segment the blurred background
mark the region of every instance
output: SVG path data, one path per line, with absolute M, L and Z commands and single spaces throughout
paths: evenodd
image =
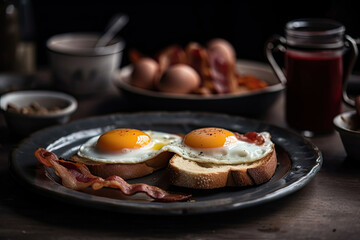
M 360 38 L 360 14 L 354 0 L 320 1 L 300 1 L 260 1 L 256 0 L 234 1 L 211 1 L 207 0 L 195 1 L 184 0 L 180 1 L 149 1 L 133 0 L 129 1 L 104 0 L 100 1 L 88 0 L 54 0 L 50 1 L 42 0 L 1 0 L 1 4 L 13 2 L 18 10 L 19 36 L 20 41 L 33 43 L 34 49 L 34 68 L 46 67 L 48 63 L 45 45 L 48 38 L 56 34 L 70 32 L 102 32 L 113 15 L 120 12 L 128 14 L 130 21 L 119 35 L 126 40 L 126 50 L 123 58 L 122 65 L 129 64 L 128 50 L 134 48 L 145 54 L 152 55 L 162 48 L 171 44 L 185 45 L 190 41 L 196 41 L 203 44 L 212 38 L 219 37 L 224 38 L 231 42 L 235 48 L 238 58 L 265 62 L 263 50 L 265 41 L 273 34 L 283 34 L 283 26 L 292 19 L 313 17 L 322 18 L 330 18 L 339 21 L 345 25 L 347 34 L 355 38 Z M 359 63 L 357 63 L 355 69 L 359 72 Z M 4 44 L 0 44 L 1 51 L 5 48 Z

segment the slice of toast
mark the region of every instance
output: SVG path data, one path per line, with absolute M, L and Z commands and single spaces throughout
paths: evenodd
M 234 165 L 226 164 L 222 165 L 210 163 L 201 163 L 185 159 L 176 154 L 170 159 L 169 168 L 171 179 L 171 183 L 176 186 L 185 187 L 195 189 L 213 189 L 228 186 L 247 186 L 258 185 L 267 181 L 274 175 L 277 165 L 277 159 L 275 149 L 273 151 L 261 159 L 255 162 L 247 164 L 238 164 Z
M 173 153 L 164 151 L 152 158 L 140 163 L 128 164 L 124 164 L 118 163 L 114 164 L 100 163 L 95 162 L 79 156 L 76 154 L 71 157 L 70 160 L 81 163 L 86 164 L 92 174 L 100 177 L 105 178 L 115 175 L 120 177 L 124 179 L 131 179 L 141 177 L 152 173 L 157 170 L 164 168 L 168 165 L 170 158 L 175 154 Z

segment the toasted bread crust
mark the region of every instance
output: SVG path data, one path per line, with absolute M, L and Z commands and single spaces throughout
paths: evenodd
M 141 177 L 150 174 L 155 171 L 159 169 L 164 168 L 168 165 L 169 160 L 174 154 L 170 152 L 162 152 L 153 158 L 141 163 L 129 164 L 117 164 L 95 163 L 91 162 L 85 158 L 83 158 L 75 154 L 70 159 L 70 160 L 84 164 L 88 167 L 92 174 L 105 178 L 115 175 L 120 177 L 124 179 L 129 179 Z
M 213 189 L 228 186 L 247 186 L 258 185 L 267 181 L 274 175 L 276 169 L 277 163 L 275 148 L 272 152 L 263 158 L 251 164 L 227 165 L 208 164 L 208 165 L 199 164 L 193 161 L 184 159 L 176 154 L 170 159 L 169 168 L 172 184 L 177 186 L 198 189 Z

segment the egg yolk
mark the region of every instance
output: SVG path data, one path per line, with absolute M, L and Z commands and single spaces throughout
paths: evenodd
M 133 129 L 116 129 L 105 133 L 100 136 L 98 140 L 96 145 L 98 149 L 105 152 L 109 152 L 120 151 L 124 149 L 137 149 L 145 146 L 150 143 L 151 139 L 149 135 L 139 130 Z
M 197 129 L 192 131 L 186 135 L 185 134 L 184 140 L 184 144 L 190 147 L 195 148 L 215 148 L 225 146 L 229 144 L 234 141 L 235 137 L 234 133 L 231 132 L 227 130 L 220 128 L 200 128 L 202 129 Z

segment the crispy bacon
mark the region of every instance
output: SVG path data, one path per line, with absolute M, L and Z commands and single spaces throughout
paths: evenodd
M 211 74 L 211 72 L 208 53 L 206 49 L 199 44 L 195 42 L 191 42 L 186 46 L 185 51 L 187 59 L 187 64 L 190 66 L 198 73 L 201 78 L 202 84 L 201 82 L 201 87 L 197 92 L 201 94 L 206 93 L 204 94 L 215 92 L 215 91 Z
M 184 51 L 180 46 L 176 45 L 172 45 L 168 47 L 159 52 L 155 58 L 158 62 L 160 67 L 160 70 L 161 76 L 170 66 L 181 63 L 185 64 L 186 62 L 186 56 Z
M 257 145 L 262 145 L 265 141 L 263 137 L 258 133 L 254 132 L 248 132 L 244 134 L 236 133 L 235 134 L 235 135 L 238 140 L 245 141 L 251 143 L 253 143 Z
M 209 50 L 208 57 L 209 55 L 209 61 L 211 70 L 211 74 L 213 82 L 216 92 L 221 94 L 224 93 L 229 93 L 234 92 L 237 86 L 237 84 L 235 76 L 235 61 L 231 61 L 224 56 L 221 52 L 214 50 Z
M 144 57 L 143 54 L 141 54 L 138 50 L 134 49 L 130 49 L 129 52 L 129 57 L 132 64 L 133 64 L 137 63 L 140 59 Z
M 92 175 L 86 165 L 74 162 L 64 159 L 59 159 L 56 154 L 50 152 L 43 148 L 39 148 L 35 151 L 35 155 L 39 162 L 48 167 L 51 167 L 55 169 L 57 175 L 62 179 L 62 183 L 65 187 L 76 190 L 84 189 L 90 186 L 95 190 L 105 187 L 118 189 L 126 195 L 133 195 L 140 192 L 146 193 L 150 197 L 156 201 L 167 202 L 172 202 L 181 201 L 189 199 L 192 195 L 182 194 L 172 194 L 155 186 L 151 186 L 143 183 L 135 184 L 128 184 L 125 180 L 118 176 L 111 176 L 105 179 Z
M 236 75 L 237 81 L 239 86 L 244 86 L 248 89 L 251 90 L 261 89 L 267 87 L 267 83 L 263 81 L 252 75 Z

